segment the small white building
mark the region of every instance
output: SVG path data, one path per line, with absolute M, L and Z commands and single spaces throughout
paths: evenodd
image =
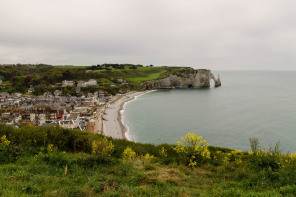
M 97 85 L 97 81 L 93 79 L 90 79 L 87 83 L 88 86 L 96 86 Z
M 54 93 L 55 96 L 59 96 L 63 93 L 59 90 L 55 90 Z
M 17 92 L 11 94 L 15 96 L 18 98 L 22 96 L 22 94 Z
M 29 93 L 31 94 L 34 90 L 33 85 L 30 85 L 30 89 L 29 87 L 28 92 Z
M 74 87 L 74 81 L 69 81 L 66 80 L 62 81 L 62 87 Z
M 80 129 L 79 125 L 80 121 L 80 113 L 74 112 L 73 112 L 68 115 L 67 120 L 61 120 L 59 122 L 59 126 L 64 128 L 73 129 Z M 65 119 L 65 117 L 63 118 Z
M 80 87 L 76 87 L 75 90 L 76 94 L 79 94 L 81 92 L 81 88 Z
M 78 81 L 77 83 L 77 87 L 87 87 L 87 82 L 83 81 Z

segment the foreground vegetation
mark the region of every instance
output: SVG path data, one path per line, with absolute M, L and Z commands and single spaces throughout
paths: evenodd
M 178 141 L 176 145 L 163 144 L 158 146 L 131 142 L 124 140 L 115 140 L 101 136 L 78 131 L 59 128 L 22 127 L 18 129 L 5 125 L 0 125 L 0 196 L 125 196 L 296 196 L 296 158 L 294 154 L 290 155 L 280 153 L 278 145 L 268 151 L 262 149 L 257 139 L 250 139 L 252 152 L 244 152 L 210 146 L 202 137 L 189 133 Z

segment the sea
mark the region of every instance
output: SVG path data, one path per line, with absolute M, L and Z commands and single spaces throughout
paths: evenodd
M 136 142 L 156 144 L 156 145 L 164 143 L 176 144 L 176 141 L 189 132 L 202 136 L 210 145 L 246 151 L 250 151 L 249 138 L 258 138 L 261 146 L 267 150 L 279 142 L 281 152 L 296 153 L 296 71 L 211 71 L 215 76 L 220 75 L 222 86 L 215 88 L 212 80 L 210 88 L 193 88 L 183 89 L 161 90 L 153 91 L 138 97 L 133 101 L 126 103 L 122 112 L 123 116 L 123 122 L 128 129 L 127 135 L 128 139 Z

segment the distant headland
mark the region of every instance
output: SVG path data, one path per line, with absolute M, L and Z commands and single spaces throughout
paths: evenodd
M 116 64 L 100 64 L 89 66 L 74 66 L 70 65 L 60 66 L 55 66 L 44 64 L 0 64 L 0 92 L 17 93 L 23 94 L 42 95 L 47 92 L 53 94 L 58 90 L 60 95 L 64 95 L 81 96 L 90 92 L 103 91 L 111 95 L 115 95 L 119 93 L 125 93 L 129 91 L 139 91 L 162 88 L 189 88 L 210 87 L 210 80 L 213 79 L 215 88 L 221 85 L 220 77 L 215 78 L 211 71 L 206 69 L 195 69 L 188 67 L 172 67 L 166 66 L 156 67 L 152 65 Z

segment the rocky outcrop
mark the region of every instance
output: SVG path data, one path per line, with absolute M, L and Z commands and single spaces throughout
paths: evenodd
M 221 83 L 219 73 L 217 79 L 215 77 L 211 72 L 211 79 L 213 79 L 215 83 L 215 87 L 217 87 L 221 86 Z
M 148 89 L 152 89 L 173 88 L 187 88 L 194 87 L 192 88 L 206 87 L 210 87 L 210 80 L 213 79 L 215 83 L 215 87 L 221 86 L 220 76 L 218 75 L 217 80 L 215 77 L 211 72 L 210 70 L 203 69 L 193 70 L 195 69 L 191 69 L 176 74 L 170 75 L 170 76 L 163 79 L 157 80 L 148 84 L 147 84 L 146 88 Z

